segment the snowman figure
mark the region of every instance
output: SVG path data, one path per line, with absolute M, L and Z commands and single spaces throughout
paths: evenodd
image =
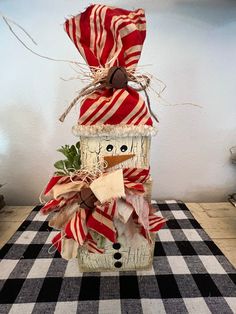
M 104 135 L 94 137 L 80 136 L 82 167 L 89 169 L 93 169 L 94 164 L 102 164 L 103 160 L 107 162 L 107 170 L 112 174 L 118 169 L 123 169 L 124 181 L 126 178 L 126 173 L 134 174 L 134 176 L 141 174 L 140 180 L 143 184 L 145 192 L 140 195 L 140 193 L 127 195 L 128 191 L 126 191 L 125 199 L 133 204 L 135 208 L 135 213 L 141 213 L 145 210 L 148 215 L 150 210 L 149 206 L 151 199 L 151 178 L 149 174 L 149 164 L 150 136 L 127 136 L 121 137 Z M 90 253 L 85 247 L 80 247 L 78 256 L 80 269 L 84 271 L 98 270 L 102 271 L 118 269 L 121 270 L 128 270 L 149 268 L 152 263 L 154 244 L 154 234 L 151 234 L 149 239 L 141 235 L 133 220 L 132 213 L 132 207 L 130 208 L 122 198 L 116 200 L 116 212 L 113 218 L 117 235 L 116 242 L 106 240 L 105 249 L 103 254 Z M 105 186 L 104 188 L 107 194 L 110 186 Z M 110 179 L 108 185 L 112 184 Z M 164 223 L 161 218 L 160 223 Z M 96 194 L 96 187 L 94 191 Z
M 52 241 L 64 258 L 78 257 L 79 266 L 82 271 L 101 271 L 147 269 L 152 263 L 155 239 L 155 234 L 163 225 L 166 220 L 162 217 L 158 217 L 151 206 L 151 179 L 149 162 L 151 137 L 155 132 L 149 108 L 140 94 L 134 87 L 130 86 L 130 81 L 140 85 L 141 90 L 146 88 L 138 80 L 135 74 L 136 67 L 139 60 L 146 33 L 146 22 L 143 8 L 131 11 L 100 5 L 91 5 L 82 13 L 65 21 L 65 30 L 89 66 L 96 82 L 96 87 L 88 92 L 81 101 L 78 123 L 73 127 L 73 133 L 80 138 L 81 165 L 84 172 L 77 173 L 72 178 L 54 177 L 50 182 L 45 192 L 53 193 L 54 199 L 44 206 L 43 213 L 54 206 L 63 207 L 63 223 L 58 227 L 61 231 Z M 83 173 L 96 174 L 89 180 L 85 180 Z

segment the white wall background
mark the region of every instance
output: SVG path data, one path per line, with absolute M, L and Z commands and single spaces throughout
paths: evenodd
M 204 109 L 182 106 L 168 108 L 160 104 L 152 96 L 152 106 L 160 118 L 159 135 L 153 139 L 152 150 L 152 171 L 155 182 L 153 195 L 159 199 L 181 199 L 187 201 L 224 201 L 228 194 L 236 189 L 236 168 L 229 162 L 229 147 L 236 144 L 236 0 L 154 0 L 106 1 L 102 3 L 132 9 L 140 7 L 145 8 L 148 27 L 147 36 L 140 65 L 152 64 L 147 70 L 165 82 L 168 87 L 164 97 L 174 104 L 189 101 L 202 105 Z M 53 171 L 53 164 L 61 155 L 55 151 L 62 144 L 75 142 L 76 138 L 71 133 L 71 127 L 77 119 L 77 112 L 72 112 L 63 125 L 58 121 L 58 117 L 79 89 L 83 86 L 80 81 L 63 82 L 60 77 L 69 77 L 73 75 L 71 68 L 65 63 L 47 61 L 31 54 L 17 42 L 4 23 L 0 21 L 0 177 L 0 183 L 7 183 L 1 191 L 9 204 L 32 204 L 38 202 L 38 196 Z M 28 30 L 38 43 L 38 47 L 33 48 L 47 56 L 83 61 L 62 28 L 64 17 L 81 12 L 91 1 L 71 0 L 10 0 L 0 0 L 0 10 Z M 32 46 L 28 40 L 24 37 L 28 44 Z

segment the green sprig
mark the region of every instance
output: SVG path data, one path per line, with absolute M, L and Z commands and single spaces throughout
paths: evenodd
M 58 170 L 54 174 L 61 175 L 69 175 L 70 172 L 73 172 L 81 168 L 81 161 L 80 146 L 80 142 L 78 142 L 74 145 L 65 145 L 60 147 L 57 151 L 63 154 L 66 158 L 67 159 L 60 160 L 54 163 L 54 167 Z

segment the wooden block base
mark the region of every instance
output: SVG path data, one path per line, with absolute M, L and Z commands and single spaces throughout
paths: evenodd
M 98 254 L 90 253 L 84 248 L 79 249 L 78 254 L 78 259 L 79 267 L 80 271 L 85 272 L 99 272 L 116 271 L 147 270 L 151 268 L 153 261 L 154 247 L 155 243 L 153 238 L 153 243 L 149 244 L 146 239 L 140 237 L 139 242 L 137 246 L 135 247 L 127 245 L 126 241 L 120 238 L 117 243 L 113 244 L 108 241 L 105 247 L 105 252 L 102 254 Z

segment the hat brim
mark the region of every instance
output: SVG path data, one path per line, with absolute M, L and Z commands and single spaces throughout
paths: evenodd
M 147 125 L 111 125 L 97 124 L 95 125 L 77 125 L 73 126 L 72 131 L 75 136 L 101 137 L 103 136 L 126 137 L 148 136 L 152 136 L 156 135 L 157 131 L 155 127 Z

